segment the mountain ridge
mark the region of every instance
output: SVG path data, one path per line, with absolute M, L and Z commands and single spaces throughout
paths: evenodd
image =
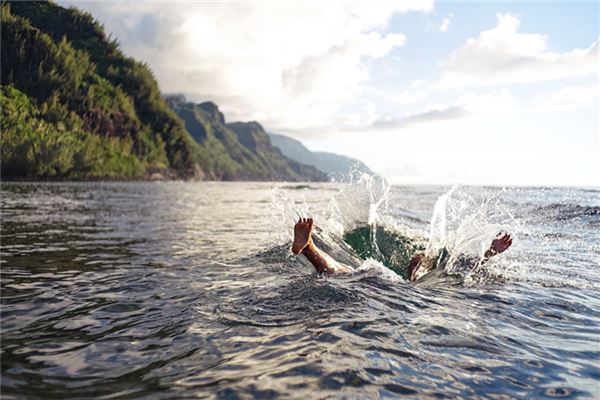
M 326 152 L 314 152 L 310 150 L 300 141 L 284 135 L 268 132 L 272 144 L 280 149 L 283 154 L 292 160 L 313 166 L 327 174 L 331 179 L 341 181 L 349 181 L 363 174 L 374 175 L 373 171 L 363 162 L 355 158 L 334 153 Z
M 214 102 L 193 103 L 188 101 L 183 95 L 173 95 L 165 97 L 170 106 L 184 122 L 186 128 L 193 138 L 216 156 L 206 172 L 212 178 L 223 180 L 256 180 L 260 179 L 275 180 L 306 181 L 328 181 L 327 175 L 313 167 L 295 162 L 287 158 L 277 149 L 272 146 L 269 138 L 262 126 L 257 122 L 240 122 L 226 123 L 225 117 Z

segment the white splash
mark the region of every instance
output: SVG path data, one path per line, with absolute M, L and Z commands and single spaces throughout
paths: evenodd
M 436 257 L 437 251 L 445 247 L 448 243 L 447 220 L 447 214 L 448 202 L 451 196 L 458 187 L 457 185 L 448 190 L 449 191 L 438 198 L 435 204 L 432 218 L 430 224 L 430 229 L 429 240 L 426 249 L 426 254 L 429 256 Z

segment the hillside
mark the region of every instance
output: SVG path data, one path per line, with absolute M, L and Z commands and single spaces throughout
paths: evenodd
M 226 124 L 224 116 L 219 110 L 217 105 L 211 102 L 196 104 L 188 101 L 181 95 L 167 97 L 168 103 L 184 122 L 187 130 L 206 152 L 204 156 L 211 161 L 207 171 L 217 179 L 228 180 L 278 180 L 301 181 L 327 181 L 327 175 L 313 167 L 290 160 L 283 156 L 279 150 L 271 145 L 270 140 L 261 125 L 256 122 L 243 123 L 239 122 Z
M 161 98 L 157 83 L 148 67 L 122 54 L 116 42 L 105 35 L 100 25 L 88 14 L 73 8 L 67 9 L 48 2 L 17 2 L 2 4 L 1 28 L 2 136 L 2 178 L 88 178 L 113 177 L 135 178 L 154 171 L 161 171 L 181 177 L 193 177 L 202 161 L 193 157 L 197 146 L 185 130 L 182 124 Z M 38 126 L 44 126 L 48 134 Z
M 354 176 L 366 173 L 372 175 L 374 174 L 363 162 L 357 159 L 332 153 L 324 152 L 312 152 L 299 141 L 280 134 L 268 133 L 272 144 L 280 150 L 287 157 L 298 162 L 310 165 L 328 174 L 330 178 L 338 180 L 350 180 Z
M 157 81 L 148 66 L 122 54 L 117 42 L 106 35 L 101 25 L 89 14 L 74 8 L 65 8 L 51 2 L 3 2 L 1 20 L 1 163 L 2 179 L 136 179 L 153 177 L 190 179 L 325 180 L 326 176 L 313 168 L 290 161 L 270 145 L 268 137 L 257 134 L 256 139 L 264 142 L 260 146 L 246 147 L 240 140 L 240 135 L 227 126 L 216 104 L 189 105 L 175 104 L 178 116 L 161 94 Z

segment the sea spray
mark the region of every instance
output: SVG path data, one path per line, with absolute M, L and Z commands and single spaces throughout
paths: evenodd
M 370 228 L 371 237 L 371 241 L 374 253 L 380 258 L 383 256 L 378 245 L 377 234 L 377 229 L 378 225 L 381 221 L 379 210 L 382 205 L 389 206 L 388 199 L 390 186 L 383 177 L 377 176 L 364 175 L 361 179 L 365 182 L 367 192 L 370 200 L 368 218 L 368 224 Z
M 298 218 L 309 216 L 309 210 L 305 198 L 300 193 L 301 199 L 295 201 L 280 187 L 275 187 L 270 190 L 271 202 L 271 225 L 273 229 L 269 232 L 274 235 L 277 242 L 290 241 L 293 237 L 293 227 Z
M 523 226 L 514 216 L 510 209 L 501 198 L 503 191 L 493 193 L 486 188 L 466 187 L 456 185 L 437 199 L 430 224 L 430 231 L 426 254 L 434 258 L 443 253 L 447 253 L 451 257 L 442 265 L 446 274 L 462 276 L 464 284 L 468 285 L 483 281 L 493 281 L 500 277 L 507 279 L 512 279 L 516 277 L 523 277 L 523 268 L 506 260 L 506 255 L 502 255 L 502 268 L 495 268 L 498 259 L 494 259 L 486 265 L 485 269 L 461 269 L 459 259 L 467 257 L 475 261 L 480 259 L 489 247 L 491 242 L 500 231 L 508 232 L 514 237 L 518 237 L 523 231 Z
M 457 188 L 459 186 L 453 186 L 450 190 L 439 197 L 436 202 L 434 208 L 433 215 L 431 219 L 430 226 L 429 240 L 426 247 L 426 255 L 434 258 L 438 251 L 446 246 L 448 241 L 447 226 L 447 212 L 448 202 L 452 194 Z
M 416 233 L 407 227 L 407 217 L 414 221 L 417 214 L 405 212 L 406 204 L 391 201 L 392 194 L 397 197 L 403 188 L 392 186 L 381 177 L 364 175 L 355 182 L 343 184 L 332 184 L 327 188 L 335 193 L 325 201 L 316 201 L 311 196 L 315 190 L 305 186 L 279 186 L 271 190 L 272 231 L 279 241 L 291 241 L 293 234 L 293 226 L 299 217 L 311 217 L 315 219 L 315 241 L 336 260 L 351 260 L 356 255 L 365 260 L 369 258 L 402 276 L 406 276 L 406 268 L 414 253 L 423 251 L 429 256 L 435 258 L 443 253 L 455 258 L 460 256 L 481 257 L 499 231 L 507 231 L 518 235 L 520 231 L 512 213 L 499 197 L 502 192 L 491 195 L 487 189 L 455 185 L 436 199 L 429 224 L 421 222 L 421 232 L 428 232 L 427 238 L 422 234 Z M 452 262 L 444 263 L 445 273 L 465 275 L 452 268 Z M 487 266 L 493 270 L 496 260 Z M 350 265 L 358 266 L 351 261 L 342 261 Z

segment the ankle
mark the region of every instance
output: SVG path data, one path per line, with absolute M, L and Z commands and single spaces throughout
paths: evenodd
M 312 239 L 313 238 L 309 239 L 307 243 L 301 251 L 302 254 L 306 256 L 308 254 L 310 254 L 314 252 L 314 245 Z

